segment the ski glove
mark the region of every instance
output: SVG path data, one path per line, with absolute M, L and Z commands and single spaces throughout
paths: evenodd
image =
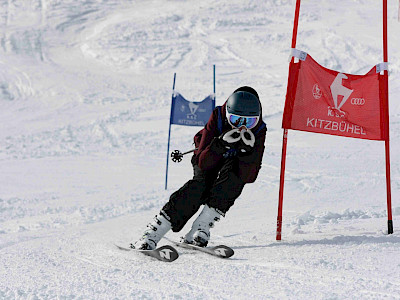
M 230 148 L 230 149 L 226 151 L 223 155 L 224 159 L 225 158 L 235 157 L 237 154 L 237 150 L 234 148 Z
M 240 131 L 236 128 L 225 132 L 221 135 L 220 136 L 213 139 L 210 145 L 210 149 L 214 152 L 218 154 L 222 155 L 226 158 L 227 157 L 232 157 L 236 155 L 237 153 L 234 144 L 241 140 L 240 133 Z
M 255 141 L 255 137 L 251 130 L 246 128 L 240 131 L 240 136 L 242 140 L 247 146 L 254 147 Z
M 255 137 L 251 130 L 247 129 L 242 129 L 240 132 L 240 136 L 241 138 L 239 142 L 238 142 L 236 146 L 238 154 L 239 155 L 241 156 L 250 154 L 253 150 L 253 148 L 255 144 Z
M 239 128 L 235 128 L 223 133 L 219 138 L 214 138 L 210 146 L 213 151 L 221 155 L 225 158 L 233 157 L 237 155 L 247 155 L 252 152 L 255 142 L 255 137 L 253 133 L 249 129 L 245 128 L 237 129 Z
M 241 131 L 237 128 L 235 128 L 226 132 L 221 135 L 222 140 L 229 144 L 233 144 L 237 142 L 241 139 Z
M 241 133 L 239 129 L 235 128 L 228 131 L 221 135 L 221 138 L 224 143 L 227 150 L 223 155 L 224 159 L 225 158 L 235 157 L 237 154 L 236 146 L 237 142 L 239 142 L 241 138 Z
M 212 141 L 210 145 L 210 150 L 220 155 L 222 155 L 233 147 L 230 146 L 219 137 L 215 137 Z

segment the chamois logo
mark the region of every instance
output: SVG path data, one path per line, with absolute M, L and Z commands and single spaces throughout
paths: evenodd
M 198 118 L 197 117 L 196 113 L 199 107 L 199 105 L 192 102 L 191 102 L 187 105 L 189 105 L 190 112 L 191 113 L 187 114 L 187 118 L 190 119 L 194 120 Z
M 344 79 L 348 79 L 348 78 L 345 74 L 341 73 L 339 73 L 336 77 L 332 84 L 330 85 L 331 93 L 333 98 L 335 109 L 339 110 L 342 113 L 341 108 L 346 102 L 354 90 L 352 90 L 344 86 L 342 80 Z M 342 100 L 341 101 L 339 105 L 339 101 L 339 96 L 343 96 Z

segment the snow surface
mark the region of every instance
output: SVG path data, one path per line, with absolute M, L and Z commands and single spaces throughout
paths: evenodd
M 390 112 L 394 235 L 387 235 L 384 143 L 289 131 L 282 242 L 275 241 L 282 136 L 281 121 L 285 96 L 295 0 L 150 1 L 136 0 L 0 0 L 0 299 L 400 299 L 400 101 L 400 30 L 397 1 L 389 0 Z M 165 164 L 173 73 L 177 72 L 177 88 L 186 98 L 199 101 L 212 92 L 212 64 L 216 64 L 216 98 L 219 106 L 237 86 L 251 85 L 259 92 L 263 106 L 263 116 L 269 127 L 262 169 L 255 184 L 248 185 L 226 217 L 212 231 L 212 245 L 223 243 L 234 247 L 235 256 L 227 261 L 180 248 L 181 258 L 170 264 L 116 250 L 113 244 L 133 242 L 172 193 L 191 177 L 190 157 L 185 157 L 181 164 L 170 164 L 169 190 L 164 190 Z M 344 72 L 362 74 L 382 60 L 381 0 L 308 0 L 302 4 L 297 48 L 308 52 L 324 66 Z M 171 149 L 190 150 L 193 135 L 200 128 L 173 126 Z M 168 238 L 177 239 L 184 233 L 168 233 Z

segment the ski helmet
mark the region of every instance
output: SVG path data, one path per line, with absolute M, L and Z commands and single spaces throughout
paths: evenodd
M 238 89 L 228 98 L 226 106 L 228 113 L 243 116 L 260 116 L 261 108 L 260 102 L 256 91 L 250 87 L 245 86 Z
M 257 124 L 260 118 L 261 110 L 261 105 L 256 91 L 250 87 L 245 86 L 238 89 L 228 98 L 226 106 L 226 116 L 229 123 L 231 125 L 234 127 L 238 127 L 245 126 L 249 129 L 254 128 Z

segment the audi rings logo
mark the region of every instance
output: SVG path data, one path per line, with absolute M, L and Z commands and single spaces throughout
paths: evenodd
M 352 98 L 351 100 L 351 104 L 354 105 L 361 106 L 365 104 L 365 99 L 363 98 Z

